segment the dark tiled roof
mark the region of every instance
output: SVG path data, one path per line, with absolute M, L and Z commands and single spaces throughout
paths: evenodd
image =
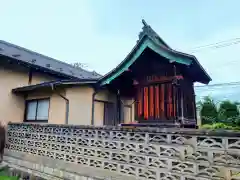
M 55 72 L 59 74 L 66 75 L 70 77 L 82 79 L 97 79 L 101 77 L 102 76 L 94 71 L 92 72 L 83 69 L 81 68 L 77 68 L 71 65 L 66 63 L 46 56 L 18 46 L 4 41 L 0 40 L 0 55 L 6 56 L 23 62 L 32 65 L 41 67 Z
M 79 85 L 94 84 L 98 81 L 93 79 L 91 80 L 87 79 L 83 79 L 81 80 L 61 80 L 51 81 L 40 83 L 38 84 L 25 86 L 12 89 L 12 92 L 15 93 L 26 92 L 39 89 L 46 88 L 51 88 L 52 86 L 57 87 L 55 86 L 60 86 Z

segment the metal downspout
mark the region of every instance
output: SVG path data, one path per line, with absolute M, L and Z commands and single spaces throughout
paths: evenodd
M 69 99 L 68 99 L 64 96 L 58 92 L 57 92 L 56 88 L 55 91 L 57 94 L 58 95 L 66 101 L 66 109 L 65 120 L 65 124 L 68 124 L 69 110 Z M 53 92 L 54 90 L 54 85 L 53 84 L 51 85 Z
M 98 90 L 95 90 L 93 94 L 92 95 L 92 114 L 91 121 L 91 125 L 94 125 L 94 119 L 95 105 L 95 97 L 98 92 Z

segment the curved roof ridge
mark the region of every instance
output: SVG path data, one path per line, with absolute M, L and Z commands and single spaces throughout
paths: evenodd
M 119 63 L 115 68 L 106 74 L 101 78 L 99 80 L 102 86 L 103 85 L 107 83 L 108 83 L 114 78 L 123 72 L 125 68 L 128 68 L 137 58 L 143 50 L 150 47 L 158 51 L 159 48 L 164 51 L 169 53 L 171 57 L 177 60 L 179 59 L 173 56 L 183 57 L 181 58 L 186 60 L 183 63 L 181 59 L 178 63 L 183 64 L 189 65 L 193 63 L 195 68 L 200 70 L 198 71 L 203 75 L 202 79 L 199 79 L 195 78 L 195 80 L 201 82 L 206 83 L 210 83 L 208 82 L 212 80 L 211 79 L 210 77 L 194 55 L 185 53 L 178 51 L 175 50 L 168 46 L 148 24 L 143 20 L 142 19 L 143 26 L 142 30 L 139 35 L 139 38 L 136 44 L 133 48 L 124 59 L 124 60 Z M 136 54 L 134 54 L 138 49 L 139 47 L 139 52 Z M 126 67 L 122 67 L 125 64 L 127 64 Z M 130 57 L 135 56 L 134 59 Z M 149 41 L 149 44 L 145 43 Z M 192 62 L 186 62 L 187 60 Z M 157 52 L 159 53 L 161 54 L 161 52 Z M 147 38 L 146 42 L 145 41 Z

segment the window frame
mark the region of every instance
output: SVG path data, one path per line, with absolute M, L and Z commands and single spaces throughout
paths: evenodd
M 43 98 L 35 99 L 25 100 L 25 107 L 24 118 L 24 122 L 40 122 L 44 123 L 48 122 L 49 117 L 50 101 L 50 97 L 48 98 Z M 49 104 L 48 109 L 48 119 L 40 120 L 37 119 L 37 115 L 38 105 L 39 101 L 45 101 L 43 100 L 47 100 Z M 28 103 L 29 103 L 32 102 L 37 102 L 36 111 L 35 119 L 29 119 L 29 120 L 27 119 Z

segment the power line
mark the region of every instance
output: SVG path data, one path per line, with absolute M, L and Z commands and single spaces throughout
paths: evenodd
M 195 88 L 199 88 L 214 87 L 229 86 L 240 85 L 240 81 L 236 82 L 232 82 L 226 83 L 221 83 L 206 85 L 194 86 Z
M 240 38 L 232 38 L 234 39 L 223 40 L 225 41 L 220 41 L 215 43 L 211 43 L 206 45 L 198 46 L 192 49 L 193 50 L 207 47 L 216 45 L 229 42 L 233 41 L 237 41 L 240 40 Z
M 233 42 L 226 44 L 224 44 L 220 45 L 207 48 L 197 50 L 193 51 L 195 50 L 191 51 L 191 53 L 198 52 L 208 49 L 208 50 L 217 49 L 230 46 L 235 45 L 240 43 L 240 39 L 239 41 Z
M 216 49 L 230 46 L 235 45 L 240 43 L 240 38 L 236 38 L 227 40 L 224 41 L 220 41 L 218 42 L 205 45 L 196 47 L 190 50 L 191 53 L 196 52 L 203 51 L 201 50 L 208 49 Z
M 218 42 L 205 45 L 196 47 L 192 49 L 192 52 L 197 52 L 207 48 L 210 49 L 216 49 L 230 46 L 235 45 L 240 43 L 240 38 L 234 38 L 232 39 L 221 41 Z M 199 88 L 212 88 L 216 87 L 231 86 L 238 85 L 236 86 L 240 85 L 240 81 L 238 82 L 222 83 L 214 84 L 199 86 L 193 86 L 198 89 Z M 240 61 L 235 60 L 234 61 L 230 61 L 230 62 L 224 64 L 230 65 L 234 63 L 238 62 Z

